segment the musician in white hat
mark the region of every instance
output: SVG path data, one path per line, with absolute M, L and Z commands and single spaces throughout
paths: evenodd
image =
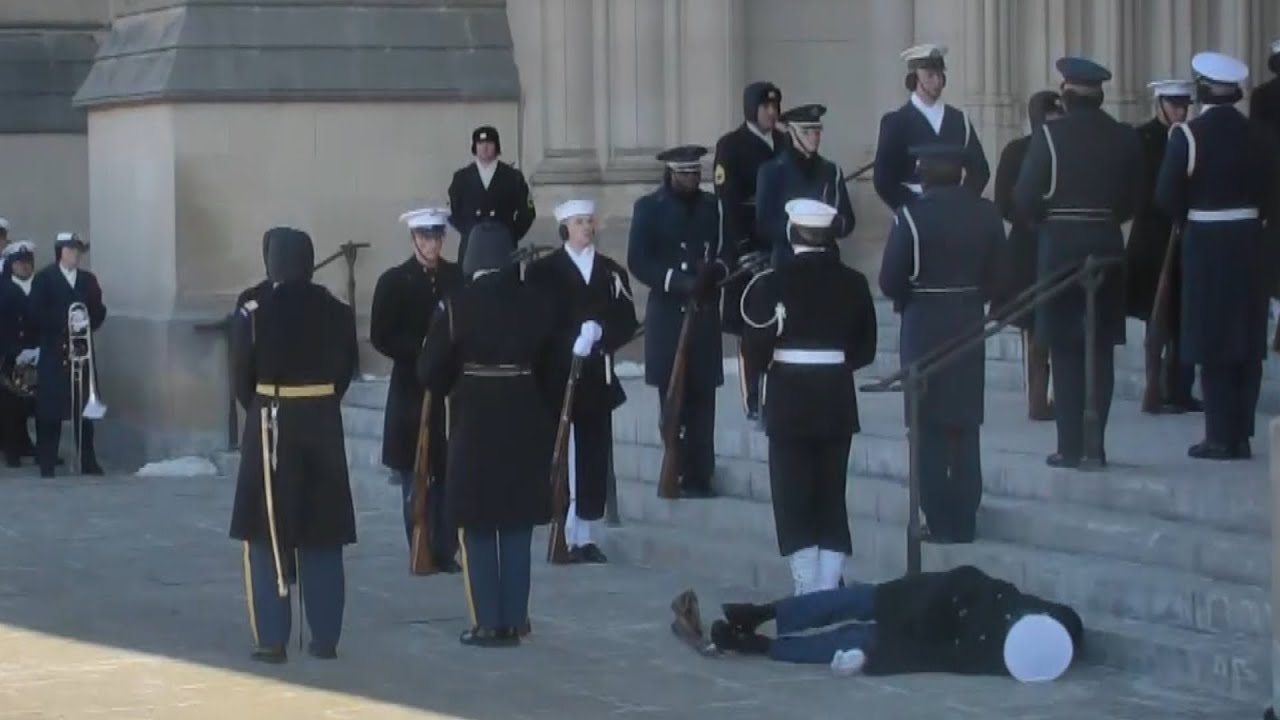
M 907 63 L 906 88 L 910 94 L 908 101 L 901 107 L 885 114 L 881 120 L 873 174 L 875 190 L 891 211 L 895 211 L 923 192 L 914 160 L 909 150 L 912 146 L 942 144 L 961 147 L 965 152 L 963 185 L 980 196 L 990 179 L 990 168 L 981 143 L 966 114 L 961 110 L 944 102 L 942 96 L 947 81 L 945 58 L 948 52 L 945 46 L 924 43 L 902 51 L 901 58 Z
M 1148 322 L 1148 336 L 1155 328 L 1150 326 L 1157 289 L 1171 236 L 1172 223 L 1168 216 L 1150 200 L 1172 127 L 1186 121 L 1195 92 L 1195 83 L 1184 80 L 1163 80 L 1149 83 L 1155 106 L 1155 114 L 1148 122 L 1137 127 L 1144 151 L 1147 179 L 1143 189 L 1147 194 L 1132 224 L 1126 248 L 1126 302 L 1128 315 Z M 1171 291 L 1165 317 L 1169 324 L 1165 330 L 1169 341 L 1163 352 L 1161 367 L 1147 367 L 1147 377 L 1158 379 L 1157 387 L 1148 388 L 1144 396 L 1143 411 L 1150 414 L 1200 411 L 1200 404 L 1191 394 L 1195 376 L 1194 366 L 1182 366 L 1179 354 L 1178 320 L 1180 313 L 1181 258 L 1175 255 L 1170 275 Z
M 1063 675 L 1082 649 L 1084 626 L 1074 609 L 1022 592 L 1011 583 L 989 576 L 973 566 L 962 566 L 948 571 L 920 573 L 877 584 L 852 583 L 834 591 L 781 599 L 769 604 L 733 603 L 722 605 L 724 619 L 713 622 L 710 638 L 719 650 L 752 655 L 766 655 L 775 661 L 829 665 L 836 674 L 890 675 L 939 671 L 970 675 L 1006 675 L 1024 683 L 1049 682 Z M 770 638 L 758 633 L 759 626 L 775 620 L 778 637 Z M 921 634 L 922 625 L 933 629 Z
M 54 477 L 63 421 L 71 420 L 76 437 L 81 441 L 81 469 L 85 475 L 102 475 L 103 471 L 96 458 L 93 419 L 82 417 L 83 407 L 71 408 L 70 344 L 68 310 L 73 303 L 82 302 L 87 308 L 90 332 L 96 334 L 105 320 L 107 312 L 101 287 L 94 273 L 79 267 L 82 254 L 90 247 L 73 232 L 58 233 L 54 246 L 55 262 L 33 275 L 29 302 L 40 340 L 37 380 L 37 458 L 42 478 Z M 80 398 L 88 398 L 89 372 L 85 372 Z
M 1197 99 L 1203 108 L 1198 117 L 1174 127 L 1159 173 L 1154 202 L 1176 223 L 1185 222 L 1182 244 L 1181 361 L 1199 366 L 1205 417 L 1204 440 L 1188 449 L 1190 457 L 1211 460 L 1250 459 L 1255 414 L 1266 350 L 1268 299 L 1275 284 L 1274 259 L 1264 243 L 1263 222 L 1275 188 L 1276 139 L 1265 133 L 1250 132 L 1250 122 L 1235 106 L 1243 97 L 1242 85 L 1250 71 L 1242 61 L 1220 53 L 1206 52 L 1193 57 Z
M 529 265 L 524 281 L 553 299 L 557 344 L 549 370 L 550 384 L 560 399 L 570 379 L 573 358 L 582 358 L 570 415 L 567 461 L 569 506 L 561 525 L 568 553 L 552 560 L 564 563 L 603 563 L 608 560 L 595 542 L 592 526 L 604 515 L 612 440 L 612 413 L 627 399 L 620 381 L 613 371 L 615 353 L 635 336 L 638 325 L 628 273 L 619 263 L 598 251 L 595 242 L 597 229 L 593 202 L 574 198 L 554 209 L 561 248 Z
M 416 370 L 417 359 L 437 308 L 444 297 L 463 284 L 460 266 L 443 258 L 442 251 L 448 226 L 449 210 L 441 208 L 426 208 L 405 212 L 399 219 L 407 226 L 411 257 L 382 273 L 375 287 L 370 316 L 370 339 L 375 349 L 393 362 L 384 419 L 382 461 L 400 483 L 403 495 L 403 516 L 407 541 L 411 544 L 414 519 L 413 475 L 425 387 L 419 381 Z M 429 419 L 429 456 L 432 479 L 428 505 L 431 547 L 436 566 L 446 572 L 459 572 L 456 528 L 449 523 L 445 510 L 446 424 L 446 398 L 433 396 Z
M 796 595 L 838 587 L 845 559 L 853 551 L 845 500 L 848 461 L 853 437 L 860 429 L 853 373 L 875 360 L 877 324 L 868 281 L 862 273 L 843 264 L 831 240 L 837 207 L 802 197 L 786 204 L 794 257 L 775 270 L 765 270 L 754 277 L 745 289 L 739 308 L 744 320 L 744 351 L 752 361 L 766 368 L 763 419 L 769 445 L 769 472 L 779 553 L 789 561 Z
M 10 224 L 7 219 L 0 217 L 0 251 L 3 251 L 9 243 L 9 238 Z

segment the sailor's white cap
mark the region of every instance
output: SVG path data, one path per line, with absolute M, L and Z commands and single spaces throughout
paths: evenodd
M 1194 97 L 1195 91 L 1195 87 L 1192 81 L 1173 79 L 1150 82 L 1147 86 L 1152 92 L 1153 96 L 1157 98 L 1164 97 Z
M 13 255 L 23 252 L 34 254 L 35 248 L 33 241 L 25 240 L 12 242 L 5 247 L 3 251 L 0 251 L 0 258 L 7 258 Z
M 1018 619 L 1008 631 L 1003 648 L 1004 662 L 1010 674 L 1020 682 L 1028 683 L 1047 682 L 1057 679 L 1067 670 L 1073 658 L 1074 648 L 1068 630 L 1059 622 L 1046 614 L 1031 614 Z
M 1218 52 L 1203 52 L 1195 55 L 1192 60 L 1192 68 L 1197 74 L 1214 83 L 1227 84 L 1239 84 L 1245 81 L 1249 75 L 1249 69 L 1243 62 L 1233 57 Z
M 948 48 L 944 45 L 927 43 L 914 46 L 903 51 L 900 56 L 905 61 L 909 63 L 927 60 L 941 60 L 948 54 Z
M 8 220 L 0 216 L 0 230 L 8 231 L 10 229 L 10 225 Z
M 405 223 L 411 230 L 418 229 L 443 227 L 447 225 L 450 210 L 443 208 L 424 208 L 406 212 L 400 216 L 400 221 Z
M 562 203 L 556 207 L 554 212 L 557 223 L 562 223 L 571 218 L 579 216 L 593 216 L 595 213 L 595 206 L 593 202 L 589 200 L 573 199 Z
M 820 201 L 804 198 L 797 198 L 786 203 L 785 210 L 791 225 L 795 227 L 818 228 L 827 228 L 831 226 L 837 213 L 837 209 Z

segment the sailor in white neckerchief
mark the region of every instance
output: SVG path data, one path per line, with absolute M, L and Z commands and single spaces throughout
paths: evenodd
M 575 386 L 568 445 L 569 506 L 563 525 L 567 554 L 552 560 L 564 563 L 604 563 L 607 559 L 595 542 L 591 528 L 604 514 L 612 445 L 612 412 L 625 401 L 625 393 L 613 370 L 613 354 L 634 337 L 638 324 L 628 274 L 620 264 L 597 250 L 594 203 L 586 200 L 571 200 L 558 206 L 555 212 L 562 248 L 530 264 L 525 277 L 526 283 L 541 289 L 554 299 L 558 343 L 553 362 L 551 386 L 562 391 L 569 381 L 573 357 L 582 357 L 581 371 Z

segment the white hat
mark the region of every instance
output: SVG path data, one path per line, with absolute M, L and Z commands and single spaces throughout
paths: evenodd
M 1280 38 L 1271 43 L 1270 48 L 1271 54 L 1276 54 L 1280 53 Z
M 1240 84 L 1249 77 L 1249 69 L 1245 64 L 1236 58 L 1218 52 L 1203 52 L 1195 55 L 1192 60 L 1192 68 L 1197 74 L 1214 83 L 1227 84 Z
M 10 229 L 10 225 L 8 220 L 4 218 L 0 217 L 0 230 L 8 231 Z
M 792 226 L 811 228 L 827 228 L 831 226 L 837 213 L 837 209 L 819 201 L 805 198 L 797 198 L 786 203 L 785 210 Z
M 425 208 L 406 212 L 400 216 L 400 221 L 406 223 L 411 230 L 416 229 L 442 227 L 446 226 L 450 210 L 441 208 Z
M 1045 682 L 1055 680 L 1065 672 L 1072 661 L 1074 650 L 1071 638 L 1067 630 L 1060 622 L 1045 614 L 1031 614 L 1018 619 L 1009 630 L 1004 643 L 1003 654 L 1006 667 L 1011 675 L 1020 682 L 1028 683 Z
M 562 223 L 571 218 L 579 216 L 593 216 L 595 213 L 595 207 L 593 202 L 589 200 L 569 200 L 557 206 L 554 212 L 557 223 Z
M 900 56 L 903 60 L 908 62 L 933 59 L 940 59 L 945 57 L 948 52 L 948 48 L 944 45 L 927 43 L 914 46 L 903 51 Z
M 29 240 L 23 240 L 10 243 L 0 253 L 0 258 L 6 258 L 23 251 L 34 254 L 35 248 L 34 243 Z
M 1158 98 L 1165 97 L 1194 97 L 1195 93 L 1195 87 L 1193 82 L 1183 80 L 1171 79 L 1151 82 L 1147 86 L 1152 92 L 1154 97 Z

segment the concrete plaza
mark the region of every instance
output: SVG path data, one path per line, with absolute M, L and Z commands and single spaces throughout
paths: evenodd
M 362 476 L 356 485 L 361 542 L 348 552 L 348 618 L 338 661 L 320 662 L 291 647 L 290 663 L 276 668 L 249 662 L 240 549 L 225 533 L 234 483 L 231 478 L 144 478 L 118 475 L 95 481 L 66 478 L 42 482 L 28 469 L 0 474 L 5 509 L 0 516 L 0 718 L 218 719 L 229 718 L 585 718 L 618 717 L 706 718 L 946 718 L 996 720 L 1258 718 L 1262 709 L 1166 692 L 1140 679 L 1087 667 L 1048 687 L 1019 686 L 1007 679 L 940 676 L 835 679 L 828 671 L 736 658 L 706 660 L 686 650 L 670 636 L 668 602 L 690 582 L 676 575 L 619 566 L 550 568 L 537 561 L 532 609 L 535 636 L 519 650 L 477 650 L 461 647 L 456 638 L 467 621 L 458 577 L 409 577 L 395 489 L 375 478 Z M 721 599 L 740 596 L 730 588 L 698 586 L 707 616 Z

